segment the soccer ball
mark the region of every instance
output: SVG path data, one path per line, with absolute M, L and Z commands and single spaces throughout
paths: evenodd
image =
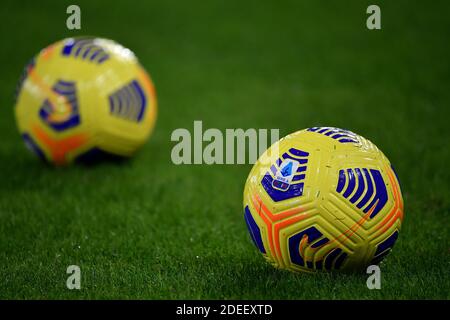
M 293 271 L 344 270 L 360 270 L 370 265 L 379 263 L 391 250 L 398 236 L 403 217 L 403 202 L 398 179 L 388 159 L 372 142 L 350 131 L 329 127 L 314 127 L 290 134 L 272 145 L 258 160 L 253 167 L 246 182 L 244 193 L 244 217 L 253 242 L 266 259 L 276 267 Z
M 86 38 L 69 38 L 55 43 L 44 49 L 28 63 L 17 88 L 15 113 L 18 126 L 27 147 L 44 160 L 57 165 L 62 165 L 76 161 L 89 162 L 111 156 L 127 157 L 132 155 L 148 138 L 154 125 L 156 117 L 156 99 L 154 87 L 151 80 L 134 55 L 130 50 L 110 40 L 98 38 Z

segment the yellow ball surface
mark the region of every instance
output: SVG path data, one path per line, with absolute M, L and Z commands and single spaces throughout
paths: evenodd
M 18 127 L 27 147 L 43 159 L 56 165 L 62 165 L 77 161 L 88 161 L 110 155 L 129 157 L 146 142 L 155 124 L 157 107 L 155 91 L 151 79 L 130 50 L 113 41 L 99 38 L 68 38 L 50 45 L 35 56 L 26 67 L 18 86 L 15 111 Z
M 403 202 L 400 187 L 395 173 L 388 159 L 372 142 L 350 131 L 329 127 L 315 127 L 293 133 L 283 138 L 271 146 L 258 160 L 253 167 L 246 182 L 244 193 L 244 215 L 252 240 L 266 259 L 276 267 L 293 271 L 344 270 L 361 270 L 372 264 L 378 264 L 391 250 L 398 236 L 403 217 Z

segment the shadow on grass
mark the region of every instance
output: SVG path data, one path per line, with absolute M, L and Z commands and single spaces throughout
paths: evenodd
M 57 166 L 29 155 L 16 157 L 8 154 L 3 156 L 1 161 L 2 169 L 2 173 L 0 177 L 0 191 L 4 194 L 8 194 L 8 192 L 20 190 L 23 191 L 40 189 L 48 187 L 55 182 L 71 179 L 75 184 L 80 173 L 91 175 L 92 181 L 95 181 L 96 174 L 90 174 L 97 171 L 107 172 L 110 170 L 119 170 L 132 164 L 134 159 L 115 156 L 100 157 L 91 159 L 64 166 Z
M 192 283 L 196 285 L 197 292 L 202 292 L 201 298 L 214 299 L 318 299 L 331 298 L 342 293 L 357 289 L 366 291 L 367 274 L 363 272 L 353 273 L 329 272 L 307 273 L 296 273 L 285 270 L 281 270 L 274 268 L 262 259 L 255 259 L 255 257 L 241 258 L 237 261 L 225 261 L 217 257 L 209 256 L 201 259 L 193 270 L 185 270 L 189 273 L 194 271 L 196 279 L 191 279 Z M 184 261 L 184 265 L 192 264 L 192 261 Z
M 367 285 L 367 280 L 370 275 L 363 270 L 359 272 L 340 272 L 296 273 L 276 269 L 261 259 L 254 259 L 254 257 L 242 258 L 237 261 L 229 261 L 225 264 L 212 257 L 206 260 L 206 267 L 200 266 L 200 273 L 207 275 L 206 269 L 212 270 L 216 269 L 215 273 L 221 273 L 220 280 L 210 279 L 201 282 L 205 298 L 232 299 L 236 298 L 253 299 L 407 299 L 446 298 L 448 294 L 449 282 L 445 276 L 447 272 L 444 254 L 440 257 L 409 260 L 401 256 L 394 259 L 390 256 L 380 265 L 382 290 L 368 290 Z M 431 259 L 434 266 L 431 269 L 428 265 Z

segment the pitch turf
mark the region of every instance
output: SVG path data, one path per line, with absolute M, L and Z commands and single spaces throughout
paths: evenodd
M 368 31 L 365 26 L 367 1 L 316 1 L 283 3 L 198 1 L 105 2 L 79 1 L 82 11 L 82 31 L 72 32 L 65 28 L 66 2 L 29 1 L 26 5 L 11 1 L 1 3 L 2 38 L 1 60 L 0 159 L 0 298 L 212 298 L 365 299 L 450 298 L 449 255 L 450 241 L 449 162 L 450 45 L 448 39 L 450 5 L 445 1 L 377 1 L 382 10 L 382 31 Z M 366 274 L 295 274 L 278 271 L 266 264 L 251 242 L 242 216 L 242 190 L 251 165 L 175 166 L 170 162 L 170 134 L 176 127 L 191 128 L 194 120 L 203 120 L 206 127 L 227 128 L 280 128 L 281 136 L 309 126 L 324 125 L 348 128 L 372 140 L 383 150 L 395 166 L 402 184 L 406 216 L 400 237 L 392 253 L 382 265 L 382 290 L 366 289 Z M 40 163 L 25 149 L 16 129 L 13 113 L 13 92 L 22 68 L 29 58 L 49 43 L 72 35 L 93 35 L 111 38 L 133 49 L 154 79 L 159 97 L 159 116 L 155 132 L 148 144 L 133 160 L 122 164 L 106 163 L 92 167 L 49 168 Z M 66 267 L 73 263 L 82 268 L 82 290 L 69 291 L 66 287 Z

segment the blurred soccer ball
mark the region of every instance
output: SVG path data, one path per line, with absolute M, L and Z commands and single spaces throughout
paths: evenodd
M 42 158 L 57 165 L 61 165 L 76 161 L 90 161 L 110 155 L 127 157 L 132 155 L 148 138 L 154 125 L 156 117 L 156 99 L 154 87 L 149 77 L 130 50 L 110 40 L 95 38 L 69 38 L 48 46 L 32 59 L 25 69 L 17 89 L 17 97 L 15 111 L 18 127 L 28 148 Z
M 248 177 L 244 193 L 244 216 L 253 241 L 259 250 L 275 267 L 297 271 L 308 271 L 341 269 L 348 270 L 362 269 L 371 264 L 378 264 L 391 250 L 398 236 L 403 216 L 403 202 L 399 183 L 391 164 L 385 156 L 373 143 L 350 131 L 329 127 L 314 127 L 288 135 L 270 147 L 255 164 Z

